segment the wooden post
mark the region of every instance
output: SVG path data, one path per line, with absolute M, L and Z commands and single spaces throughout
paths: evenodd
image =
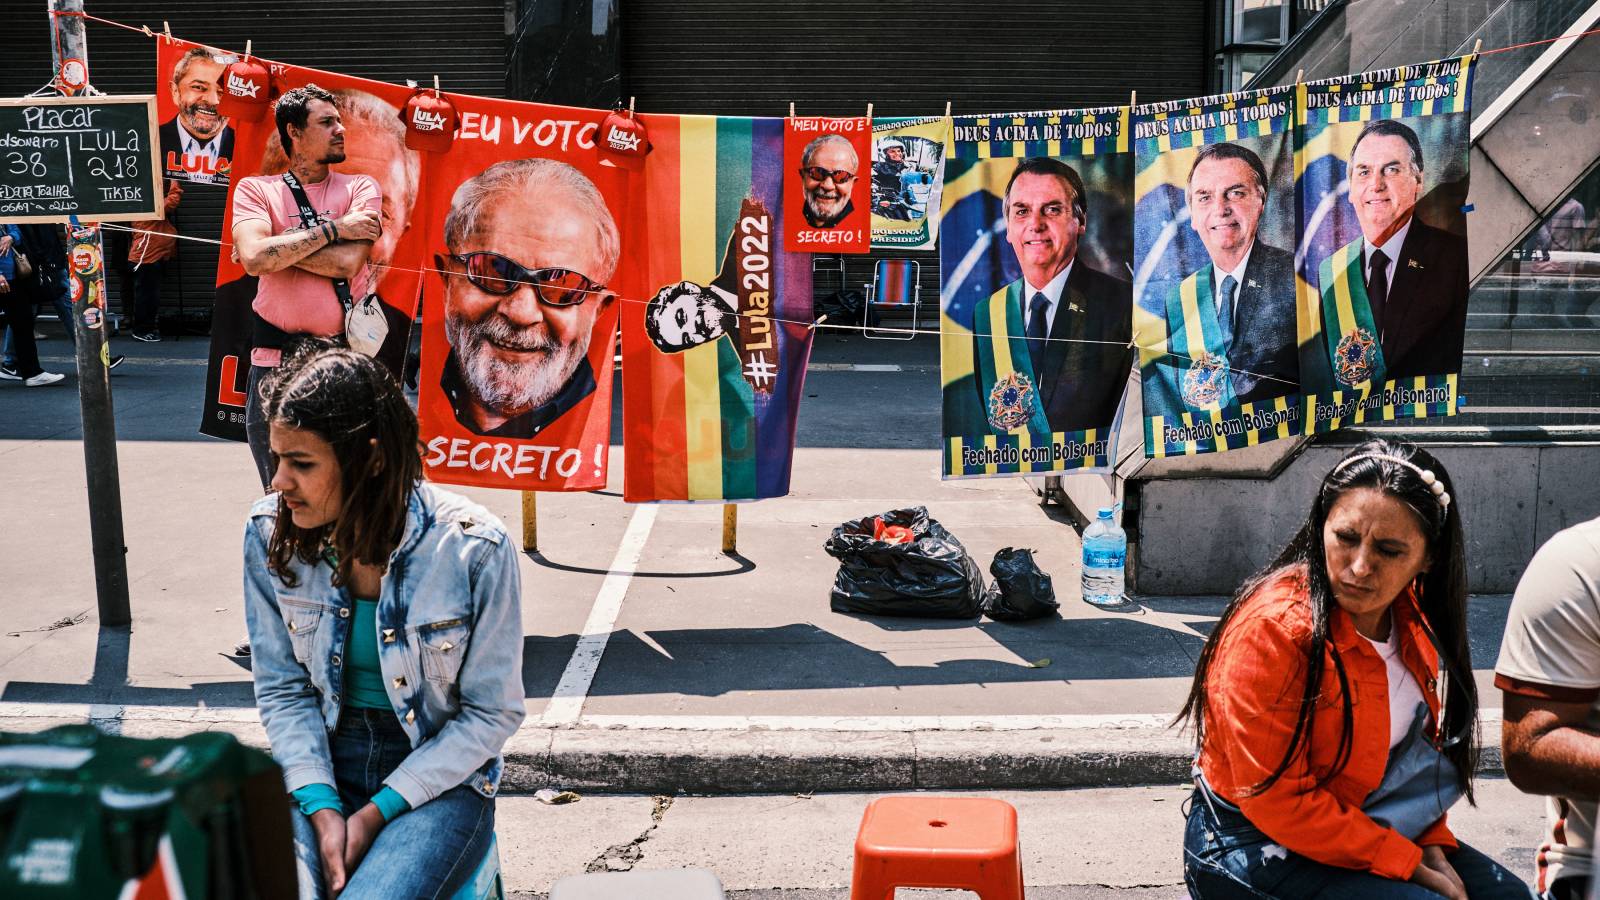
M 722 540 L 722 552 L 726 554 L 737 554 L 737 505 L 730 503 L 724 505 Z
M 522 491 L 522 549 L 526 552 L 537 552 L 537 518 L 536 491 Z

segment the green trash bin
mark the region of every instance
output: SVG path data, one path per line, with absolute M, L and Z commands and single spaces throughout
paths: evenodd
M 0 897 L 165 900 L 178 897 L 223 900 L 270 900 L 297 895 L 289 807 L 280 770 L 267 754 L 241 746 L 231 735 L 203 732 L 176 739 L 139 740 L 103 734 L 89 725 L 73 725 L 33 734 L 0 734 Z

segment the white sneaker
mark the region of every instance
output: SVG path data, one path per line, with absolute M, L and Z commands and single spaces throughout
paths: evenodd
M 63 381 L 65 378 L 64 374 L 45 372 L 40 373 L 24 380 L 24 384 L 29 387 L 50 385 Z

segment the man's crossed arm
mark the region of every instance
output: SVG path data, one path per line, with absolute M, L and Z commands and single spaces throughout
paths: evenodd
M 234 251 L 246 272 L 257 276 L 282 270 L 293 266 L 325 277 L 350 279 L 356 277 L 366 263 L 374 242 L 381 232 L 380 218 L 377 213 L 359 208 L 332 222 L 332 229 L 317 228 L 272 235 L 269 222 L 253 219 L 240 223 L 233 228 Z M 337 233 L 337 241 L 330 241 L 330 231 Z

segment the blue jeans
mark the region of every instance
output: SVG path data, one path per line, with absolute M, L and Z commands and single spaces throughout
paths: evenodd
M 1330 900 L 1437 900 L 1439 895 L 1416 884 L 1320 863 L 1283 848 L 1256 828 L 1238 809 L 1198 790 L 1191 796 L 1184 843 L 1184 874 L 1191 897 L 1203 900 L 1243 898 L 1326 898 Z M 1475 849 L 1462 843 L 1456 851 L 1447 853 L 1448 860 L 1461 879 L 1471 900 L 1533 900 L 1530 888 L 1507 869 Z
M 385 826 L 354 873 L 347 873 L 348 882 L 340 900 L 389 900 L 393 898 L 450 898 L 469 880 L 487 851 L 494 833 L 494 801 L 465 786 L 458 786 L 412 810 L 401 814 Z M 382 787 L 383 779 L 410 754 L 409 741 L 391 711 L 347 708 L 328 742 L 338 790 L 347 815 L 356 812 Z M 313 827 L 291 799 L 294 836 L 302 900 L 321 900 L 327 896 Z
M 246 431 L 247 443 L 262 484 L 263 492 L 268 492 L 274 474 L 270 451 L 270 431 L 260 396 L 260 385 L 262 380 L 273 372 L 272 368 L 251 364 L 247 378 L 246 401 Z

